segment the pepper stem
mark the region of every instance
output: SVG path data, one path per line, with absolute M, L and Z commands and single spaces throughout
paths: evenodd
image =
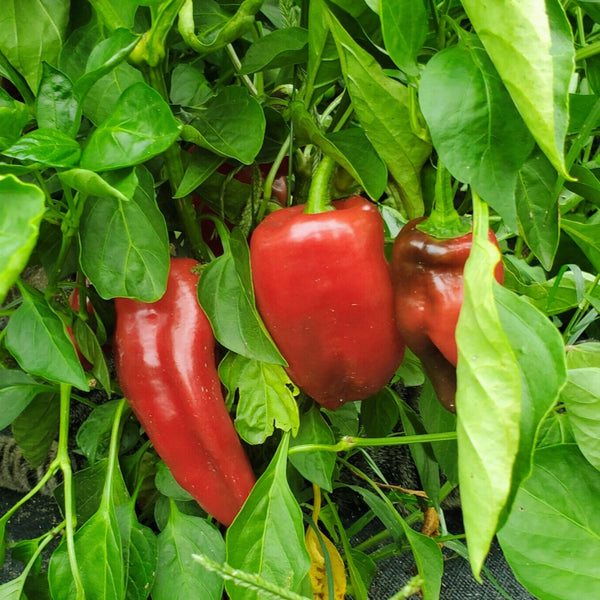
M 308 198 L 304 212 L 307 214 L 315 214 L 328 211 L 333 209 L 330 203 L 331 202 L 330 183 L 336 164 L 334 160 L 328 156 L 324 156 L 317 168 L 315 172 L 310 186 Z
M 452 187 L 450 174 L 439 159 L 438 161 L 434 197 L 433 209 L 429 218 L 417 225 L 417 229 L 437 239 L 449 239 L 459 237 L 468 233 L 471 229 L 471 225 L 469 219 L 462 217 L 454 207 L 454 195 Z

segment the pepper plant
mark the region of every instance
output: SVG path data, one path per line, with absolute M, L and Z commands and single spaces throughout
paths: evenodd
M 480 582 L 494 537 L 520 584 L 540 600 L 598 598 L 600 479 L 600 285 L 600 162 L 597 137 L 600 120 L 600 10 L 596 2 L 580 0 L 249 0 L 226 2 L 218 0 L 3 0 L 0 32 L 0 429 L 9 428 L 32 467 L 43 463 L 58 440 L 46 473 L 0 520 L 0 561 L 7 553 L 23 562 L 22 575 L 0 585 L 0 598 L 161 599 L 366 598 L 383 558 L 411 552 L 417 569 L 398 584 L 395 600 L 420 592 L 425 600 L 441 598 L 445 556 L 460 555 Z M 12 518 L 54 477 L 61 520 L 38 539 L 16 541 L 5 534 Z M 449 267 L 392 251 L 398 235 L 430 239 L 451 254 L 457 238 L 468 235 L 469 247 Z M 408 446 L 420 481 L 416 493 L 382 477 L 374 456 L 395 461 L 397 446 Z M 179 283 L 192 281 L 217 345 L 192 302 L 188 321 L 170 265 L 201 264 L 193 275 L 188 267 Z M 314 223 L 314 232 L 295 249 L 293 226 L 276 243 L 268 225 L 287 216 Z M 464 529 L 450 531 L 444 515 L 446 497 L 458 485 Z M 198 493 L 199 467 L 233 493 L 219 505 L 214 486 Z M 145 312 L 140 330 L 114 338 L 132 305 Z M 402 332 L 427 321 L 427 353 Z M 357 195 L 350 204 L 366 206 L 360 219 L 340 202 Z M 446 308 L 459 315 L 455 328 L 442 320 Z M 341 397 L 318 403 L 324 386 Z M 405 288 L 422 297 L 419 303 L 404 302 Z M 372 236 L 361 224 L 366 214 L 374 222 Z M 369 522 L 380 521 L 383 531 L 372 537 Z M 198 343 L 200 321 L 209 341 Z M 348 493 L 362 509 L 348 510 Z M 237 448 L 218 448 L 226 438 Z

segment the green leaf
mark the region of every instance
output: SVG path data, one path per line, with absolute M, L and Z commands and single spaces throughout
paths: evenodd
M 426 38 L 428 29 L 427 16 L 424 2 L 420 0 L 380 0 L 380 14 L 384 44 L 391 58 L 400 69 L 411 76 L 419 76 L 419 69 L 417 63 L 417 57 L 422 48 Z
M 23 593 L 24 585 L 26 580 L 25 576 L 22 575 L 14 579 L 0 585 L 0 600 L 21 600 L 24 598 Z
M 135 513 L 131 505 L 126 504 L 117 509 L 117 513 L 124 555 L 124 562 L 126 570 L 126 600 L 146 600 L 155 580 L 158 561 L 158 547 L 157 536 L 150 528 L 139 523 L 135 517 Z
M 130 64 L 123 62 L 95 83 L 85 97 L 83 104 L 83 113 L 94 125 L 99 126 L 107 119 L 109 118 L 117 106 L 122 95 L 127 89 L 133 85 L 138 85 L 144 81 L 141 71 L 135 68 Z
M 18 70 L 25 78 L 31 89 L 36 93 L 41 75 L 43 61 L 55 65 L 68 26 L 70 2 L 66 0 L 3 0 L 2 5 L 2 25 L 0 29 L 0 50 L 6 57 L 14 68 Z
M 511 479 L 513 467 L 519 448 L 519 433 L 521 414 L 521 375 L 517 359 L 503 329 L 493 295 L 494 269 L 500 257 L 498 250 L 488 239 L 487 218 L 476 221 L 472 250 L 464 269 L 464 299 L 456 331 L 458 351 L 456 404 L 459 463 L 459 480 L 465 528 L 471 566 L 474 574 L 478 578 L 511 489 Z
M 58 398 L 56 392 L 40 393 L 15 420 L 12 425 L 12 432 L 16 442 L 22 451 L 31 468 L 40 467 L 48 457 L 53 443 L 58 438 L 60 414 Z
M 177 63 L 173 69 L 171 75 L 170 100 L 172 104 L 190 107 L 198 107 L 204 104 L 214 96 L 214 92 L 205 76 L 202 67 L 203 63 Z
M 41 384 L 25 373 L 18 370 L 0 369 L 0 430 L 4 429 L 10 425 L 34 399 L 39 394 L 48 391 L 48 386 Z
M 211 324 L 217 340 L 227 348 L 250 359 L 281 365 L 285 362 L 268 334 L 256 309 L 251 281 L 249 251 L 246 240 L 240 229 L 236 228 L 232 232 L 230 240 L 231 250 L 204 266 L 198 287 L 198 298 Z
M 598 169 L 594 168 L 589 168 L 579 164 L 574 164 L 570 169 L 572 176 L 577 179 L 574 181 L 569 181 L 565 182 L 565 187 L 571 191 L 579 195 L 599 207 L 600 207 L 600 179 L 598 179 Z
M 124 569 L 120 534 L 114 506 L 111 502 L 107 507 L 103 507 L 96 513 L 75 533 L 74 542 L 79 572 L 83 587 L 87 595 L 105 600 L 120 600 L 124 594 Z M 51 556 L 48 573 L 52 598 L 56 600 L 72 600 L 77 595 L 64 539 Z
M 0 89 L 0 153 L 6 148 L 10 147 L 13 144 L 20 138 L 25 125 L 29 122 L 31 115 L 26 105 L 10 97 Z
M 78 523 L 83 524 L 93 517 L 99 511 L 103 495 L 108 469 L 108 459 L 104 458 L 98 461 L 93 465 L 74 472 L 73 477 L 73 488 L 75 500 L 76 515 Z M 112 502 L 117 510 L 130 502 L 130 496 L 120 471 L 116 470 L 118 477 L 114 477 L 112 489 Z M 54 491 L 54 495 L 59 506 L 64 506 L 64 484 L 60 483 Z
M 296 135 L 303 137 L 320 148 L 324 153 L 332 158 L 350 174 L 363 187 L 370 197 L 376 200 L 381 196 L 387 183 L 387 168 L 385 164 L 377 153 L 363 130 L 358 128 L 352 128 L 327 134 L 322 133 L 307 110 L 302 102 L 292 102 L 290 107 Z
M 81 246 L 81 266 L 100 296 L 105 299 L 120 297 L 134 298 L 146 302 L 153 302 L 160 298 L 165 290 L 169 267 L 169 241 L 165 220 L 157 205 L 154 195 L 153 178 L 145 168 L 139 166 L 133 176 L 138 178 L 139 184 L 130 200 L 125 202 L 109 196 L 88 198 L 83 211 L 79 233 Z M 108 184 L 118 189 L 121 183 L 129 190 L 131 173 L 126 174 L 123 180 L 123 173 L 118 172 L 105 175 Z
M 196 111 L 191 126 L 185 127 L 183 133 L 186 140 L 221 156 L 234 158 L 245 164 L 251 164 L 260 150 L 263 142 L 266 124 L 265 116 L 262 108 L 258 101 L 244 88 L 237 86 L 227 86 L 222 90 L 200 110 Z
M 478 0 L 461 0 L 471 22 L 519 111 L 536 141 L 557 171 L 567 178 L 563 149 L 568 123 L 568 90 L 574 68 L 574 49 L 571 28 L 559 0 L 532 0 L 524 3 L 519 0 L 491 0 L 483 3 Z
M 175 479 L 171 471 L 163 461 L 161 461 L 157 464 L 156 473 L 154 480 L 157 490 L 163 495 L 170 499 L 180 502 L 186 502 L 194 499 L 193 498 L 190 493 L 183 489 Z
M 155 583 L 152 592 L 152 600 L 188 600 L 192 598 L 201 598 L 205 600 L 218 600 L 222 597 L 223 583 L 219 576 L 210 572 L 193 559 L 192 555 L 200 553 L 207 555 L 218 563 L 223 562 L 225 555 L 224 541 L 216 527 L 202 518 L 186 515 L 178 511 L 174 502 L 170 502 L 171 512 L 166 528 L 158 535 L 158 565 Z
M 173 197 L 176 198 L 182 198 L 193 192 L 199 186 L 207 180 L 223 162 L 223 158 L 210 151 L 200 148 L 195 148 L 193 153 L 189 158 L 189 163 L 177 190 Z
M 569 369 L 577 369 L 591 367 L 600 368 L 600 342 L 588 341 L 572 346 L 567 347 L 567 365 Z
M 116 410 L 119 409 L 120 400 L 114 400 L 98 406 L 97 406 L 79 428 L 76 435 L 77 446 L 85 456 L 90 464 L 94 464 L 100 459 L 107 457 L 110 443 L 110 438 Z
M 51 308 L 43 297 L 36 292 L 22 289 L 23 303 L 11 317 L 6 328 L 6 346 L 22 368 L 31 374 L 40 376 L 55 382 L 71 384 L 82 390 L 89 390 L 87 379 L 80 364 L 74 347 L 68 335 L 64 324 L 60 318 Z
M 43 63 L 42 75 L 36 105 L 36 115 L 38 127 L 59 130 L 67 136 L 73 138 L 76 134 L 79 128 L 81 116 L 81 112 L 78 99 L 74 93 L 72 82 L 67 76 L 47 63 Z
M 526 243 L 545 269 L 550 271 L 558 246 L 560 233 L 559 224 L 559 205 L 555 190 L 557 175 L 555 170 L 546 157 L 540 151 L 535 151 L 524 163 L 518 174 L 516 192 L 516 204 L 520 230 Z
M 406 199 L 410 217 L 422 216 L 423 212 L 420 178 L 420 170 L 430 154 L 431 145 L 412 130 L 411 104 L 408 88 L 398 81 L 388 77 L 373 56 L 360 47 L 344 29 L 331 12 L 326 9 L 325 14 L 337 46 L 345 81 L 357 117 L 363 129 L 376 151 L 386 164 L 390 173 L 401 188 Z
M 87 322 L 76 316 L 73 325 L 73 334 L 77 347 L 81 353 L 89 362 L 92 366 L 91 371 L 101 387 L 110 395 L 111 389 L 111 383 L 110 376 L 106 360 L 101 346 L 96 335 Z
M 463 42 L 435 54 L 428 63 L 422 75 L 419 91 L 420 105 L 429 128 L 435 148 L 448 171 L 458 180 L 470 184 L 503 218 L 511 230 L 517 231 L 517 225 L 514 193 L 518 172 L 533 147 L 533 139 L 481 44 L 474 35 L 464 35 Z
M 559 398 L 560 391 L 567 379 L 564 345 L 561 334 L 551 321 L 525 299 L 496 284 L 494 294 L 503 330 L 511 346 L 521 373 L 521 410 L 519 448 L 513 468 L 512 477 L 513 490 L 507 507 L 508 509 L 519 484 L 528 477 L 531 471 L 534 451 L 542 422 Z
M 262 444 L 277 428 L 283 431 L 292 431 L 293 436 L 297 433 L 299 425 L 299 414 L 291 382 L 282 366 L 250 359 L 238 354 L 229 353 L 219 366 L 219 374 L 231 397 L 239 390 L 239 399 L 236 414 L 235 425 L 240 436 L 250 444 Z
M 290 440 L 290 462 L 300 473 L 303 477 L 327 491 L 332 491 L 332 478 L 336 460 L 336 456 L 334 452 L 315 450 L 293 453 L 292 449 L 296 446 L 311 444 L 320 444 L 331 445 L 335 444 L 335 436 L 320 411 L 313 405 L 309 410 L 300 416 L 300 424 L 297 435 Z
M 173 116 L 169 106 L 155 90 L 143 82 L 131 84 L 121 95 L 110 115 L 93 131 L 83 152 L 81 163 L 82 168 L 96 171 L 117 169 L 142 163 L 165 151 L 179 137 L 179 125 Z
M 435 433 L 452 432 L 456 430 L 456 416 L 444 408 L 439 402 L 430 381 L 426 379 L 419 401 L 419 410 L 425 430 L 429 433 Z M 457 444 L 455 440 L 441 442 L 437 442 L 431 445 L 435 457 L 446 478 L 454 485 L 458 485 L 458 457 Z
M 597 566 L 600 553 L 600 530 L 597 520 L 590 517 L 600 509 L 600 473 L 587 462 L 573 443 L 543 448 L 536 452 L 533 473 L 520 489 L 512 511 L 505 526 L 499 531 L 498 536 L 505 557 L 518 580 L 534 595 L 545 600 L 580 600 L 584 598 L 597 598 L 600 594 L 600 579 Z
M 600 223 L 584 223 L 564 217 L 561 220 L 561 227 L 573 240 L 581 249 L 590 262 L 592 263 L 597 271 L 600 271 Z
M 81 155 L 81 149 L 78 143 L 73 138 L 58 130 L 46 128 L 40 128 L 26 134 L 10 147 L 3 151 L 4 154 L 22 161 L 31 161 L 46 166 L 61 168 L 68 168 L 73 166 L 78 162 Z
M 139 39 L 137 35 L 126 29 L 119 28 L 112 32 L 110 36 L 96 45 L 89 54 L 85 68 L 85 73 L 78 78 L 74 85 L 74 91 L 81 102 L 96 83 L 102 78 L 109 73 L 127 57 L 136 45 Z
M 441 582 L 443 570 L 443 558 L 440 548 L 435 540 L 412 529 L 405 519 L 386 502 L 372 491 L 355 486 L 349 486 L 360 494 L 381 521 L 397 543 L 401 543 L 402 539 L 406 536 L 414 556 L 419 575 L 424 579 L 422 590 L 424 600 L 438 600 L 440 596 Z
M 385 388 L 373 396 L 362 401 L 360 405 L 361 422 L 365 429 L 365 433 L 366 437 L 384 437 L 390 434 L 398 422 L 400 416 L 397 403 L 393 395 L 389 393 L 389 389 Z
M 278 29 L 258 39 L 250 46 L 243 59 L 240 74 L 248 74 L 264 70 L 284 67 L 306 62 L 307 58 L 308 30 L 298 27 L 289 27 L 284 29 Z
M 304 542 L 303 520 L 301 509 L 289 487 L 286 477 L 287 457 L 289 434 L 285 434 L 275 455 L 266 470 L 257 482 L 241 510 L 227 532 L 226 539 L 227 563 L 236 569 L 260 575 L 265 580 L 292 591 L 298 592 L 308 573 L 310 561 Z M 261 600 L 256 591 L 236 586 L 234 582 L 227 581 L 226 590 L 231 600 Z
M 75 168 L 58 173 L 60 180 L 70 187 L 88 196 L 96 196 L 101 197 L 108 196 L 125 201 L 130 198 L 122 192 L 108 183 L 108 182 L 95 172 L 84 169 Z
M 22 182 L 12 175 L 0 176 L 0 304 L 5 300 L 8 291 L 16 281 L 26 265 L 38 239 L 40 225 L 45 209 L 45 198 L 43 192 L 35 185 Z
M 600 470 L 600 367 L 595 367 L 569 369 L 567 383 L 561 393 L 561 398 L 567 411 L 574 435 L 580 450 L 585 457 L 596 469 Z

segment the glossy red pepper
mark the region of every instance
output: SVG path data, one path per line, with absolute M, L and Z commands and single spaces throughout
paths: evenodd
M 250 240 L 251 267 L 258 310 L 276 344 L 289 365 L 288 373 L 293 382 L 324 407 L 333 410 L 350 401 L 362 400 L 382 389 L 389 381 L 403 358 L 404 348 L 395 331 L 393 297 L 389 267 L 384 254 L 384 230 L 381 216 L 374 205 L 360 196 L 332 203 L 333 209 L 309 215 L 303 205 L 277 210 L 267 216 L 256 228 Z
M 215 340 L 211 326 L 196 297 L 198 274 L 192 270 L 199 265 L 193 259 L 172 259 L 166 292 L 159 301 L 151 303 L 119 298 L 115 300 L 116 315 L 115 356 L 118 379 L 124 394 L 159 455 L 165 462 L 180 485 L 192 495 L 204 510 L 225 525 L 230 525 L 255 483 L 253 472 L 225 404 L 215 362 Z
M 422 362 L 425 371 L 432 383 L 440 401 L 448 410 L 455 411 L 457 349 L 455 331 L 463 301 L 463 270 L 472 246 L 472 233 L 449 239 L 437 239 L 416 228 L 425 218 L 417 218 L 406 224 L 395 239 L 391 264 L 395 298 L 396 319 L 398 330 L 406 344 Z M 495 277 L 499 283 L 503 283 L 503 267 L 500 261 L 495 270 Z M 488 239 L 498 246 L 494 233 L 490 230 Z

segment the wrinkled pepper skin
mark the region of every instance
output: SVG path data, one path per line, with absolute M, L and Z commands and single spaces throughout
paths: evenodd
M 389 267 L 384 254 L 384 233 L 382 219 L 375 206 L 360 196 L 331 203 L 335 210 L 306 215 L 303 205 L 280 209 L 270 214 L 257 226 L 250 240 L 251 268 L 258 310 L 268 330 L 289 366 L 287 370 L 291 380 L 302 390 L 327 409 L 335 410 L 347 402 L 362 400 L 379 391 L 387 384 L 402 361 L 405 349 L 395 331 L 393 297 Z
M 472 233 L 450 239 L 436 239 L 418 229 L 417 225 L 425 219 L 419 218 L 408 222 L 398 234 L 394 243 L 391 264 L 395 299 L 396 321 L 400 335 L 406 344 L 422 362 L 425 372 L 431 380 L 439 400 L 450 411 L 455 412 L 457 348 L 455 337 L 456 327 L 463 302 L 463 270 L 472 246 Z M 495 268 L 495 279 L 503 284 L 503 266 L 501 260 Z M 497 239 L 490 229 L 489 240 L 497 246 Z
M 192 259 L 172 258 L 166 292 L 160 300 L 150 303 L 120 298 L 116 299 L 115 359 L 118 378 L 124 395 L 155 448 L 181 486 L 191 494 L 204 510 L 227 527 L 234 519 L 255 483 L 255 477 L 226 407 L 215 363 L 215 340 L 211 326 L 197 300 L 196 291 L 198 275 L 191 270 L 199 264 Z

